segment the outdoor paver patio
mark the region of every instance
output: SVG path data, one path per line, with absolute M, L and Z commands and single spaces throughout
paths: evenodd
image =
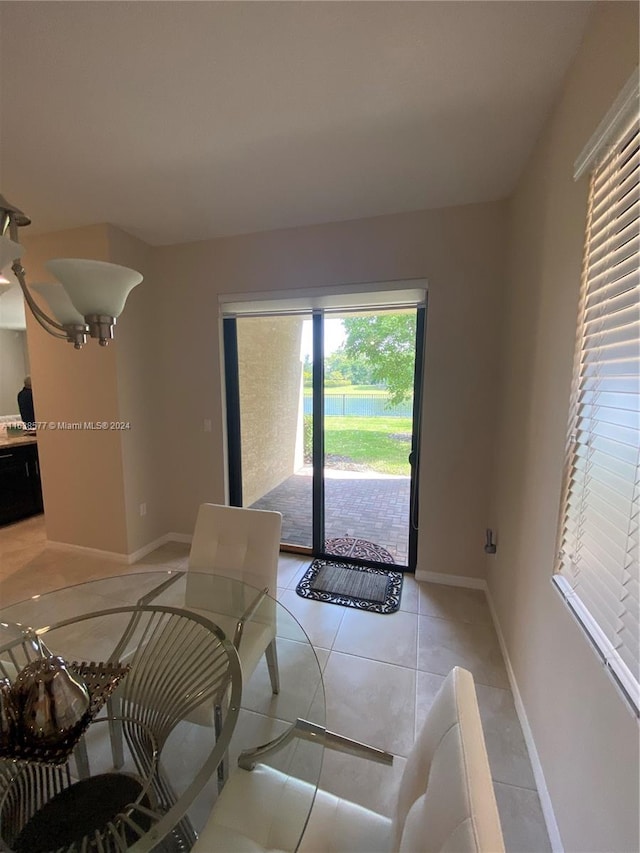
M 351 536 L 372 542 L 387 549 L 399 565 L 407 565 L 408 550 L 410 479 L 406 477 L 380 476 L 328 469 L 325 478 L 325 537 L 329 539 Z M 253 504 L 253 508 L 280 511 L 283 515 L 282 542 L 312 547 L 312 478 L 310 473 L 302 472 L 293 475 Z

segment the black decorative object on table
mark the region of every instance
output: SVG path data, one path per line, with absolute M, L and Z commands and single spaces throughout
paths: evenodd
M 16 701 L 12 691 L 12 686 L 9 678 L 2 678 L 0 681 L 0 756 L 5 750 L 10 749 L 16 737 L 18 720 L 18 709 Z
M 7 678 L 0 681 L 0 759 L 58 765 L 66 762 L 90 723 L 102 708 L 130 667 L 116 663 L 66 663 L 60 658 L 50 656 L 31 661 L 17 676 L 13 685 L 7 689 Z M 57 679 L 59 686 L 53 687 Z
M 49 746 L 57 747 L 59 743 L 69 739 L 81 724 L 90 707 L 89 692 L 83 680 L 68 669 L 62 657 L 52 655 L 31 661 L 17 676 L 12 688 L 19 715 L 20 733 L 25 744 L 43 748 Z
M 53 850 L 68 849 L 75 841 L 80 850 L 83 839 L 94 835 L 96 828 L 105 826 L 114 821 L 120 813 L 125 812 L 128 805 L 139 800 L 142 806 L 151 809 L 151 803 L 139 779 L 128 773 L 105 773 L 81 781 L 62 791 L 51 799 L 30 819 L 14 842 L 14 853 L 48 853 Z M 138 811 L 135 822 L 146 832 L 152 824 L 151 818 Z M 140 837 L 124 824 L 123 833 L 127 846 Z

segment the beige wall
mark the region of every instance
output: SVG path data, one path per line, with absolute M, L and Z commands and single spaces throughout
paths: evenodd
M 12 329 L 0 329 L 0 416 L 18 414 L 17 394 L 22 389 L 24 377 L 28 374 L 28 362 L 26 348 L 26 332 Z
M 588 642 L 551 585 L 560 494 L 587 200 L 587 179 L 572 181 L 573 163 L 638 62 L 638 6 L 634 3 L 605 3 L 596 7 L 585 40 L 568 76 L 562 98 L 521 179 L 510 209 L 511 232 L 504 348 L 504 392 L 496 460 L 497 486 L 492 522 L 498 530 L 498 554 L 488 559 L 490 588 L 540 759 L 566 851 L 638 851 L 638 733 L 636 722 L 604 672 Z
M 154 321 L 153 281 L 148 276 L 150 247 L 109 224 L 25 238 L 27 252 L 24 262 L 29 281 L 54 280 L 44 267 L 45 260 L 60 256 L 102 259 L 138 269 L 146 278 L 129 296 L 125 310 L 116 327 L 116 340 L 104 349 L 91 339 L 80 352 L 51 338 L 28 315 L 28 333 L 37 416 L 40 422 L 89 422 L 130 423 L 130 428 L 122 430 L 40 430 L 38 437 L 48 540 L 130 555 L 167 532 L 163 489 L 161 401 L 162 373 L 157 368 L 163 339 Z M 146 515 L 140 516 L 140 503 L 146 503 Z
M 237 323 L 240 406 L 242 415 L 241 426 L 243 505 L 249 506 L 293 474 L 295 467 L 301 397 L 302 365 L 300 355 L 302 319 L 298 317 L 268 317 L 264 318 L 240 318 Z
M 587 190 L 585 181 L 572 182 L 572 162 L 638 61 L 638 15 L 635 3 L 606 3 L 598 6 L 551 123 L 538 143 L 512 202 L 418 212 L 152 249 L 105 225 L 27 239 L 26 265 L 31 281 L 42 278 L 42 260 L 62 255 L 111 259 L 143 269 L 147 280 L 131 296 L 114 344 L 105 351 L 92 344 L 79 353 L 48 338 L 29 317 L 28 333 L 38 417 L 44 420 L 131 420 L 132 430 L 125 433 L 44 431 L 40 440 L 48 538 L 127 554 L 167 531 L 191 533 L 200 501 L 225 501 L 225 437 L 218 295 L 398 279 L 427 278 L 429 295 L 420 489 L 421 521 L 418 571 L 489 578 L 490 589 L 567 851 L 638 850 L 637 727 L 551 585 Z M 498 554 L 486 559 L 481 548 L 487 524 L 498 530 Z M 510 226 L 506 307 L 504 297 L 507 220 Z M 139 517 L 139 503 L 147 502 L 147 517 Z M 204 432 L 204 419 L 212 420 L 212 432 Z
M 168 532 L 165 505 L 163 460 L 167 454 L 162 423 L 163 373 L 159 366 L 164 340 L 157 322 L 157 299 L 150 262 L 151 247 L 117 228 L 108 226 L 109 260 L 137 270 L 143 274 L 145 280 L 129 294 L 124 312 L 118 320 L 115 332 L 115 344 L 119 422 L 129 424 L 130 428 L 123 430 L 120 435 L 122 460 L 125 520 L 127 541 L 126 552 L 131 554 Z M 146 505 L 146 515 L 141 515 L 141 504 Z M 169 439 L 175 444 L 176 436 Z
M 126 519 L 123 498 L 124 490 L 120 433 L 113 431 L 70 430 L 40 430 L 38 441 L 41 466 L 47 535 L 49 540 L 122 553 L 127 551 Z M 47 335 L 28 313 L 27 330 L 34 398 L 39 421 L 54 422 L 116 421 L 119 417 L 116 371 L 117 344 L 103 349 L 92 341 L 80 351 Z M 24 261 L 28 282 L 54 280 L 43 266 L 45 260 L 57 257 L 109 259 L 108 226 L 101 225 L 38 236 L 21 235 L 27 250 Z
M 225 466 L 218 294 L 280 290 L 425 277 L 430 282 L 420 488 L 421 522 L 418 569 L 483 578 L 485 569 L 483 545 L 487 520 L 492 451 L 496 421 L 498 363 L 502 305 L 505 206 L 504 202 L 420 212 L 220 239 L 153 250 L 154 276 L 159 286 L 166 333 L 162 364 L 167 404 L 165 415 L 168 452 L 166 457 L 168 522 L 171 529 L 186 534 L 193 530 L 197 506 L 202 501 L 225 501 Z M 203 418 L 213 421 L 212 433 L 203 432 Z
M 132 429 L 119 432 L 42 432 L 40 439 L 47 527 L 49 539 L 129 554 L 167 532 L 191 534 L 199 502 L 225 500 L 226 452 L 218 295 L 414 278 L 430 281 L 420 486 L 421 518 L 418 570 L 481 578 L 484 572 L 483 535 L 487 521 L 495 411 L 502 301 L 505 202 L 426 211 L 152 249 L 111 226 L 98 226 L 28 238 L 25 265 L 31 281 L 51 279 L 42 266 L 45 259 L 58 256 L 105 258 L 141 269 L 146 281 L 131 293 L 112 346 L 99 349 L 92 340 L 80 353 L 48 337 L 29 316 L 28 332 L 39 419 L 50 421 L 129 421 Z M 212 421 L 212 432 L 204 431 L 204 420 Z M 147 503 L 147 515 L 140 516 L 140 503 Z

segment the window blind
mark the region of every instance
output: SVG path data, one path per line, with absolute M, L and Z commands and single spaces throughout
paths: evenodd
M 640 183 L 640 138 L 637 106 L 596 166 L 591 176 L 585 249 L 563 503 L 560 526 L 558 558 L 554 580 L 638 714 L 640 706 L 640 603 L 638 556 L 640 541 L 640 275 L 639 271 Z
M 219 295 L 222 317 L 260 316 L 308 314 L 315 310 L 372 310 L 392 308 L 399 309 L 418 306 L 425 303 L 427 283 L 425 279 L 414 279 L 389 282 L 374 282 L 313 288 L 294 289 L 281 291 Z

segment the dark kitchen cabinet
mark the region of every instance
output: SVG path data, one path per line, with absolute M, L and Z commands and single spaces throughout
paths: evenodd
M 7 445 L 0 447 L 0 524 L 5 524 L 43 512 L 43 504 L 37 447 L 36 443 L 25 445 Z

